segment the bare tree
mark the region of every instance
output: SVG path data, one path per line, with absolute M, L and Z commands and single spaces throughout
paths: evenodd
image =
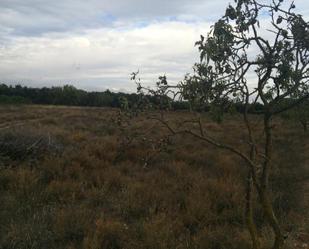
M 172 135 L 188 134 L 215 146 L 229 151 L 237 155 L 245 161 L 248 169 L 248 182 L 246 190 L 246 219 L 252 242 L 252 247 L 256 249 L 260 248 L 257 230 L 253 216 L 253 207 L 252 194 L 256 192 L 267 221 L 271 227 L 275 237 L 272 249 L 279 249 L 283 247 L 285 237 L 273 209 L 270 184 L 270 173 L 272 169 L 273 141 L 273 128 L 272 121 L 274 116 L 289 110 L 305 101 L 309 96 L 308 86 L 309 82 L 309 23 L 304 20 L 302 16 L 294 13 L 295 3 L 287 4 L 282 0 L 274 0 L 267 4 L 258 0 L 236 0 L 235 6 L 229 5 L 224 16 L 215 23 L 207 37 L 202 36 L 196 44 L 200 52 L 200 62 L 195 64 L 193 73 L 187 75 L 183 81 L 176 85 L 170 85 L 165 76 L 160 77 L 156 87 L 152 89 L 143 87 L 136 73 L 131 74 L 137 85 L 139 93 L 143 96 L 153 96 L 159 100 L 160 116 L 154 118 L 166 126 Z M 199 130 L 172 126 L 164 117 L 164 110 L 168 107 L 166 103 L 176 98 L 188 101 L 191 110 L 203 110 L 207 105 L 219 121 L 231 102 L 243 103 L 244 109 L 242 113 L 247 132 L 249 152 L 245 152 L 235 147 L 217 140 L 203 130 L 202 120 L 198 117 L 190 122 L 198 125 Z M 263 116 L 264 142 L 262 148 L 257 143 L 250 112 L 255 112 Z M 257 112 L 252 108 L 257 103 L 263 103 L 264 109 Z M 296 99 L 287 105 L 281 104 L 288 98 Z

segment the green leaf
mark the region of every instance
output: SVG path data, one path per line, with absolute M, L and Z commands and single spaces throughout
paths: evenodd
M 279 16 L 276 22 L 276 24 L 280 24 L 282 22 L 283 18 L 280 16 Z
M 288 34 L 289 33 L 285 30 L 282 30 L 282 36 L 286 38 L 287 38 Z

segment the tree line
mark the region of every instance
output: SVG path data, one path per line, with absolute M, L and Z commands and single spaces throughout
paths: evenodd
M 137 94 L 119 93 L 112 92 L 108 90 L 101 92 L 96 91 L 92 92 L 88 92 L 84 90 L 78 89 L 72 85 L 68 85 L 46 88 L 48 87 L 36 88 L 18 85 L 12 86 L 13 85 L 0 84 L 0 104 L 32 104 L 55 105 L 80 106 L 108 107 L 121 107 L 121 99 L 126 98 L 130 104 L 136 102 L 138 97 Z
M 135 93 L 111 92 L 109 89 L 101 92 L 97 91 L 93 91 L 89 92 L 84 90 L 78 89 L 71 85 L 36 88 L 19 85 L 14 85 L 0 84 L 0 104 L 29 104 L 52 105 L 80 106 L 99 107 L 105 107 L 126 108 L 126 106 L 130 108 L 142 104 L 139 94 Z M 190 104 L 188 101 L 178 100 L 173 100 L 166 96 L 158 96 L 147 95 L 147 101 L 155 106 L 164 98 L 164 105 L 160 107 L 165 108 L 167 104 L 175 110 L 185 110 L 190 108 Z M 244 110 L 244 106 L 240 103 L 230 103 L 229 108 L 225 108 L 225 113 L 232 109 L 241 112 Z M 252 111 L 263 110 L 263 105 L 257 102 L 251 109 Z M 203 111 L 210 111 L 210 107 L 204 105 L 196 108 Z

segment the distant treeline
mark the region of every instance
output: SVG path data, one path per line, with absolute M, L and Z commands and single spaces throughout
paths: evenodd
M 0 104 L 31 104 L 54 105 L 80 106 L 101 107 L 122 107 L 124 98 L 128 105 L 132 106 L 140 101 L 138 93 L 121 93 L 123 92 L 116 93 L 109 90 L 101 92 L 88 92 L 84 90 L 78 89 L 71 85 L 65 85 L 61 87 L 53 87 L 49 88 L 45 87 L 41 88 L 35 88 L 18 85 L 11 86 L 13 85 L 0 84 Z M 173 109 L 177 110 L 188 109 L 190 108 L 189 103 L 185 101 L 174 101 L 172 104 Z M 233 106 L 236 111 L 241 112 L 244 110 L 244 106 L 240 103 L 234 103 Z M 258 103 L 251 107 L 250 110 L 255 111 L 259 111 L 263 110 L 263 105 Z M 158 101 L 153 97 L 149 96 L 149 101 L 155 103 Z M 204 107 L 202 111 L 208 111 L 208 107 Z
M 75 88 L 75 87 L 70 85 L 66 85 L 61 87 L 53 87 L 49 88 L 45 87 L 41 88 L 35 88 L 18 85 L 13 86 L 9 86 L 5 84 L 0 84 L 0 104 L 36 104 L 57 105 L 80 106 L 112 107 L 120 107 L 120 98 L 126 98 L 130 102 L 136 102 L 138 97 L 137 94 L 117 93 L 112 92 L 108 90 L 101 92 L 89 92 Z
M 31 104 L 54 105 L 79 106 L 102 107 L 115 107 L 119 108 L 123 106 L 124 99 L 129 107 L 139 103 L 140 99 L 139 95 L 135 93 L 125 93 L 121 92 L 117 93 L 108 90 L 101 92 L 88 92 L 77 88 L 71 85 L 66 85 L 59 87 L 53 87 L 49 88 L 45 87 L 41 88 L 35 88 L 18 85 L 11 86 L 13 85 L 0 84 L 0 104 Z M 187 102 L 175 101 L 172 103 L 173 109 L 188 109 L 189 105 Z M 148 96 L 149 101 L 156 104 L 157 100 L 152 96 Z

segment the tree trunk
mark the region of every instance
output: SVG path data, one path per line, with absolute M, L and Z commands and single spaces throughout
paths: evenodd
M 264 189 L 265 190 L 261 190 L 261 192 L 260 196 L 263 210 L 267 220 L 271 227 L 275 235 L 275 240 L 274 244 L 272 248 L 275 249 L 280 249 L 283 247 L 284 241 L 284 237 L 282 232 L 278 221 L 274 213 L 272 204 L 270 200 L 268 192 Z
M 255 174 L 253 171 L 256 169 L 249 169 L 248 174 L 246 189 L 246 198 L 245 217 L 247 225 L 251 238 L 252 244 L 252 248 L 255 249 L 259 249 L 260 245 L 256 225 L 254 221 L 254 215 L 253 198 L 254 190 L 253 177 Z M 246 125 L 248 133 L 248 137 L 251 145 L 250 148 L 250 159 L 253 163 L 255 161 L 256 153 L 256 149 L 255 140 L 252 131 L 250 123 L 248 118 L 249 102 L 249 96 L 247 93 L 246 97 L 246 101 L 244 113 L 243 115 L 244 121 Z
M 255 249 L 259 249 L 260 247 L 260 243 L 259 243 L 257 231 L 256 226 L 254 220 L 253 197 L 252 199 L 253 192 L 253 188 L 252 175 L 250 171 L 249 170 L 248 176 L 246 190 L 246 212 L 245 210 L 247 226 L 251 237 L 252 243 L 252 248 Z
M 273 231 L 275 236 L 275 240 L 274 244 L 272 248 L 275 249 L 282 249 L 284 242 L 284 237 L 281 230 L 279 223 L 274 213 L 273 208 L 272 202 L 270 198 L 269 183 L 269 176 L 271 168 L 272 152 L 272 118 L 270 114 L 265 114 L 264 121 L 265 137 L 266 135 L 265 142 L 265 160 L 263 166 L 263 170 L 261 178 L 261 187 L 259 190 L 259 195 L 264 213 L 267 220 Z

